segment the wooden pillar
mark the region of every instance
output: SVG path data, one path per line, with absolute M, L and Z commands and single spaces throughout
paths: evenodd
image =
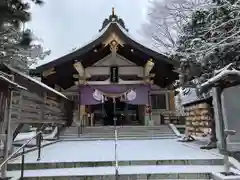
M 168 92 L 164 93 L 166 94 L 166 108 L 167 110 L 171 110 L 170 104 L 170 100 L 169 96 L 170 98 L 170 93 Z
M 176 92 L 172 91 L 168 93 L 169 95 L 169 110 L 174 111 L 175 109 L 175 93 Z
M 81 120 L 80 107 L 79 99 L 79 95 L 77 95 L 77 99 L 76 103 L 77 109 L 77 122 L 78 120 L 80 127 L 81 125 Z
M 40 118 L 40 122 L 45 120 L 44 117 L 44 111 L 47 101 L 47 97 L 46 93 L 41 93 L 42 95 L 43 102 L 40 106 L 41 113 Z
M 11 145 L 12 139 L 11 121 L 11 110 L 12 102 L 11 104 L 12 98 L 12 92 L 10 88 L 8 87 L 7 93 L 7 97 L 5 103 L 4 120 L 4 132 L 5 136 L 4 147 L 4 159 L 6 159 L 8 158 L 9 150 L 11 150 L 12 143 Z M 6 177 L 7 164 L 5 164 L 2 168 L 2 177 Z
M 126 103 L 125 106 L 124 111 L 125 119 L 128 124 L 129 121 L 129 116 L 128 107 L 128 103 Z
M 81 121 L 82 125 L 84 125 L 85 127 L 86 123 L 86 109 L 85 105 L 80 105 L 80 113 L 81 119 L 82 123 Z

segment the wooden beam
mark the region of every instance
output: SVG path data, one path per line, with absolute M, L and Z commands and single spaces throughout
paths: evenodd
M 144 70 L 145 77 L 148 77 L 155 64 L 152 59 L 149 59 L 145 65 Z
M 140 77 L 144 77 L 144 69 L 143 67 L 135 66 L 127 66 L 123 67 L 119 66 L 121 67 L 117 66 L 119 67 L 119 76 L 122 75 L 136 75 Z M 110 75 L 109 67 L 89 67 L 85 69 L 89 72 L 90 75 L 91 73 L 91 76 L 98 75 Z
M 50 68 L 50 69 L 43 71 L 42 76 L 45 77 L 46 77 L 55 73 L 56 73 L 55 68 Z
M 113 84 L 110 82 L 110 78 L 104 81 L 86 81 L 85 84 L 94 85 L 106 85 Z M 127 81 L 120 79 L 119 78 L 119 83 L 117 84 L 124 84 L 122 85 L 133 84 L 145 84 L 147 83 L 143 80 L 141 80 Z M 75 84 L 78 85 L 82 82 L 76 81 L 75 80 Z M 149 81 L 148 83 L 153 83 Z
M 84 68 L 81 62 L 75 62 L 73 65 L 73 66 L 76 70 L 78 72 L 79 78 L 84 79 L 91 77 L 87 70 Z

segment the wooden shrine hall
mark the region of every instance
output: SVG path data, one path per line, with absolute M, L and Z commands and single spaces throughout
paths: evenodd
M 42 82 L 67 96 L 69 99 L 73 100 L 75 105 L 74 116 L 74 122 L 78 124 L 89 126 L 113 125 L 113 117 L 117 116 L 119 125 L 157 125 L 170 122 L 166 117 L 175 114 L 173 82 L 178 78 L 178 74 L 174 70 L 180 66 L 178 62 L 170 59 L 166 56 L 155 51 L 145 46 L 131 37 L 124 21 L 120 17 L 116 15 L 113 8 L 111 15 L 103 21 L 102 26 L 98 33 L 98 37 L 94 39 L 89 43 L 71 53 L 38 67 L 32 71 L 32 75 L 41 77 Z

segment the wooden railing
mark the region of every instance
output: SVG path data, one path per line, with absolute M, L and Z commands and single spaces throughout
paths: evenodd
M 37 159 L 38 162 L 41 158 L 41 147 L 42 135 L 42 131 L 40 131 L 36 133 L 36 135 L 31 138 L 19 148 L 13 153 L 6 158 L 0 165 L 1 173 L 2 171 L 1 176 L 1 178 L 6 178 L 6 175 L 7 163 L 13 158 L 22 150 L 22 154 L 20 155 L 22 155 L 21 168 L 21 174 L 20 179 L 23 180 L 24 176 L 24 172 L 25 158 L 25 147 L 34 139 L 36 139 L 38 148 Z

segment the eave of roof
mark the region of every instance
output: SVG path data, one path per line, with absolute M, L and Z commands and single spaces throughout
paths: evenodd
M 68 100 L 68 98 L 63 94 L 50 87 L 43 83 L 37 80 L 32 77 L 28 76 L 28 75 L 21 72 L 17 70 L 16 69 L 9 66 L 5 64 L 4 64 L 8 69 L 19 76 L 20 76 L 36 84 L 49 91 L 63 98 Z
M 212 96 L 210 92 L 209 96 L 207 96 L 201 97 L 197 96 L 197 93 L 195 88 L 190 88 L 189 92 L 185 95 L 182 93 L 180 93 L 181 99 L 181 105 L 186 106 L 193 104 L 195 104 L 208 100 L 206 99 L 210 99 Z
M 115 22 L 111 22 L 92 40 L 75 51 L 59 58 L 57 59 L 42 65 L 36 67 L 36 72 L 39 72 L 45 69 L 47 69 L 70 60 L 72 60 L 86 52 L 87 52 L 93 48 L 96 45 L 100 43 L 101 43 L 105 36 L 109 31 L 112 27 L 116 26 L 120 31 L 125 38 L 133 47 L 142 51 L 145 52 L 147 51 L 149 55 L 153 57 L 154 59 L 164 61 L 176 67 L 180 66 L 179 65 L 179 62 L 168 58 L 167 56 L 159 53 L 143 45 L 139 42 L 134 39 L 128 32 L 117 23 Z
M 27 91 L 27 88 L 24 87 L 20 85 L 13 81 L 1 74 L 1 71 L 0 73 L 0 81 L 3 81 L 8 84 L 12 86 L 12 88 L 13 88 L 17 90 L 23 90 Z

